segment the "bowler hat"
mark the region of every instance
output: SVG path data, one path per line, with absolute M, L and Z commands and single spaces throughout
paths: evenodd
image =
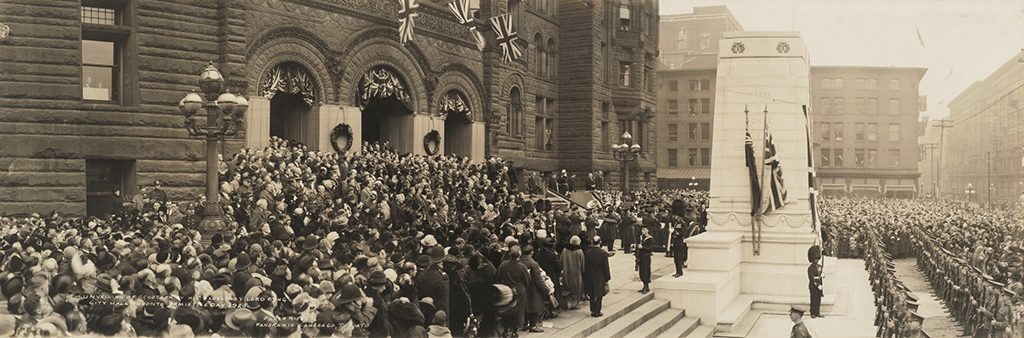
M 378 286 L 386 284 L 388 280 L 384 272 L 380 271 L 376 271 L 372 273 L 371 273 L 368 281 L 370 285 Z
M 431 260 L 430 256 L 426 255 L 421 255 L 417 257 L 416 262 L 415 262 L 417 267 L 421 268 L 425 268 L 429 265 Z
M 339 298 L 335 305 L 338 306 L 352 302 L 358 300 L 362 298 L 362 294 L 358 286 L 354 284 L 350 283 L 342 287 Z

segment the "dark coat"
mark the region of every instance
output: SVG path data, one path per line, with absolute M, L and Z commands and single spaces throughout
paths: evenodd
M 513 327 L 521 327 L 525 320 L 526 301 L 524 299 L 530 284 L 531 276 L 529 270 L 524 264 L 517 260 L 504 260 L 498 268 L 497 275 L 498 283 L 506 285 L 513 289 L 520 298 L 510 321 Z
M 584 271 L 583 275 L 584 281 L 593 287 L 603 287 L 604 283 L 610 281 L 610 269 L 607 252 L 602 247 L 590 247 L 584 251 Z
M 449 284 L 449 277 L 435 266 L 431 266 L 417 274 L 414 281 L 418 291 L 420 299 L 427 297 L 432 297 L 436 310 L 448 312 Z
M 386 337 L 391 335 L 391 328 L 388 316 L 388 303 L 383 296 L 372 289 L 368 289 L 365 291 L 367 296 L 373 299 L 373 306 L 377 309 L 376 314 L 369 325 L 370 336 L 375 337 Z
M 530 276 L 530 281 L 526 295 L 526 313 L 543 313 L 547 307 L 545 305 L 550 291 L 547 287 L 542 276 L 542 269 L 538 263 L 532 257 L 524 256 L 520 260 L 528 269 Z
M 470 314 L 470 296 L 461 272 L 457 270 L 452 270 L 447 273 L 449 277 L 449 304 L 450 312 L 447 312 L 448 316 L 448 327 L 457 334 L 463 333 L 466 321 Z
M 493 285 L 495 281 L 496 269 L 487 262 L 483 267 L 471 267 L 466 271 L 465 280 L 468 291 L 469 290 L 473 313 L 477 316 L 480 321 L 480 332 L 481 336 L 488 336 L 488 333 L 493 332 L 496 324 L 496 313 L 494 305 L 496 299 Z M 481 257 L 478 260 L 485 261 L 487 260 Z

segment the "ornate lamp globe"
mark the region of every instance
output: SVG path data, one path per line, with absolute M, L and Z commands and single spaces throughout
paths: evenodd
M 226 117 L 234 113 L 235 104 L 237 99 L 235 95 L 234 95 L 229 92 L 225 92 L 218 97 L 217 102 L 218 107 L 220 107 Z
M 213 64 L 211 61 L 210 64 L 201 72 L 198 84 L 203 93 L 208 96 L 212 96 L 220 93 L 223 87 L 224 79 L 222 75 Z
M 195 92 L 191 92 L 186 95 L 179 103 L 179 109 L 183 115 L 187 117 L 191 117 L 197 113 L 202 106 L 203 102 L 201 97 Z
M 622 134 L 622 139 L 627 141 L 632 140 L 632 138 L 631 134 L 627 131 Z
M 237 119 L 238 118 L 242 117 L 247 110 L 249 106 L 247 99 L 241 96 L 236 96 L 234 107 L 234 113 Z
M 641 149 L 641 146 L 638 144 L 633 144 L 630 150 L 635 153 L 639 153 Z
M 620 149 L 621 145 L 617 144 L 613 144 L 612 143 L 611 148 L 614 152 L 618 152 Z

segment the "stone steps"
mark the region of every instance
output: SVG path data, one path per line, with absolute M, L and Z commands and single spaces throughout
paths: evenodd
M 675 322 L 675 324 L 657 336 L 657 338 L 682 338 L 689 337 L 690 334 L 701 327 L 698 318 L 683 317 Z
M 715 332 L 712 326 L 701 325 L 699 326 L 685 337 L 688 338 L 713 338 Z
M 661 313 L 669 309 L 669 302 L 662 300 L 649 300 L 636 309 L 623 316 L 597 331 L 593 333 L 593 337 L 611 338 L 634 337 L 647 337 L 631 334 L 642 325 L 646 326 L 653 323 L 649 322 Z M 663 326 L 668 324 L 668 322 L 660 324 Z

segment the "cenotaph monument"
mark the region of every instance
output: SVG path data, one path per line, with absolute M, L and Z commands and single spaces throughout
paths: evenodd
M 805 45 L 798 32 L 730 32 L 720 40 L 714 116 L 710 198 L 707 231 L 686 240 L 689 248 L 688 267 L 681 278 L 666 276 L 654 282 L 656 297 L 671 301 L 672 307 L 685 309 L 687 316 L 700 318 L 703 325 L 715 325 L 720 333 L 731 331 L 753 310 L 786 310 L 793 304 L 809 304 L 807 251 L 814 244 L 817 237 L 812 221 L 809 203 L 807 135 L 803 107 L 809 104 L 809 60 Z M 787 205 L 764 214 L 759 233 L 759 252 L 755 254 L 752 228 L 750 175 L 745 163 L 744 141 L 748 117 L 757 163 L 762 164 L 765 118 L 773 138 L 788 194 Z M 823 310 L 834 302 L 834 296 L 825 295 Z

